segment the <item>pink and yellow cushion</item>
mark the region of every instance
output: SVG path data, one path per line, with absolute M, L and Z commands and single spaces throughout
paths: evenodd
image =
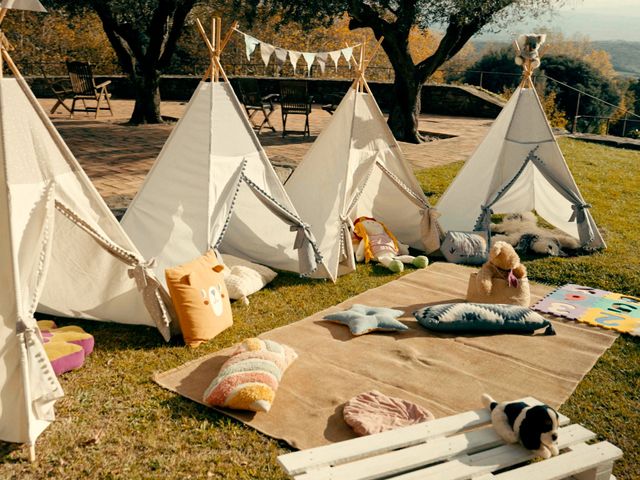
M 263 340 L 256 338 L 250 338 L 241 343 L 233 354 L 223 365 L 217 376 L 204 393 L 203 400 L 207 405 L 259 412 L 268 412 L 271 408 L 280 382 L 285 371 L 297 357 L 296 352 L 289 347 L 270 340 Z
M 84 364 L 85 358 L 93 351 L 94 345 L 94 340 L 93 336 L 85 332 L 81 327 L 75 326 L 57 327 L 54 321 L 42 320 L 37 322 L 44 342 L 44 348 L 54 371 L 58 375 L 79 368 Z
M 206 254 L 188 263 L 170 269 L 164 270 L 169 292 L 178 317 L 181 330 L 186 344 L 192 347 L 197 347 L 202 343 L 213 338 L 221 332 L 233 324 L 229 295 L 224 280 L 223 272 L 224 266 L 219 264 L 215 253 L 211 251 Z

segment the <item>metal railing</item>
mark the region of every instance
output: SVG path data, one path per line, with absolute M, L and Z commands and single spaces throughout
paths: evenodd
M 640 126 L 640 115 L 634 112 L 611 103 L 542 73 L 535 73 L 532 78 L 534 84 L 542 80 L 548 80 L 564 88 L 577 93 L 575 108 L 572 116 L 570 112 L 564 112 L 571 121 L 571 133 L 577 133 L 580 120 L 586 121 L 589 127 L 596 121 L 600 125 L 604 122 L 604 131 L 608 133 L 612 122 L 622 121 L 622 136 Z M 292 66 L 287 62 L 281 65 L 276 63 L 274 58 L 267 67 L 260 61 L 226 61 L 223 56 L 223 66 L 227 74 L 237 76 L 246 76 L 291 77 L 325 79 L 345 79 L 352 78 L 354 72 L 342 61 L 336 69 L 331 61 L 327 62 L 324 74 L 315 63 L 309 72 L 305 63 L 301 60 L 298 64 L 295 73 Z M 44 68 L 48 74 L 67 76 L 66 68 L 63 62 L 36 62 L 22 61 L 21 67 L 26 75 L 41 75 Z M 478 82 L 476 86 L 484 89 L 487 76 L 497 76 L 519 78 L 522 74 L 510 72 L 471 70 L 439 69 L 437 72 L 451 77 L 457 75 L 472 73 L 478 74 Z M 619 115 L 600 116 L 580 114 L 580 105 L 584 96 L 614 109 Z M 199 60 L 188 66 L 175 67 L 168 70 L 165 74 L 201 75 L 209 66 L 208 61 Z M 393 82 L 394 76 L 393 69 L 389 67 L 370 65 L 366 71 L 370 80 L 385 82 Z M 99 62 L 93 63 L 95 71 L 100 73 L 103 67 L 107 67 Z M 232 52 L 231 58 L 237 58 L 236 53 Z M 113 66 L 109 66 L 103 70 L 112 70 Z

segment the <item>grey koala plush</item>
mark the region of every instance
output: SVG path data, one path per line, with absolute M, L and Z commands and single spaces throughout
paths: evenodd
M 522 34 L 517 38 L 516 43 L 518 47 L 518 53 L 515 58 L 515 63 L 522 66 L 526 60 L 530 60 L 532 68 L 538 68 L 540 64 L 539 53 L 539 49 L 546 40 L 546 34 Z

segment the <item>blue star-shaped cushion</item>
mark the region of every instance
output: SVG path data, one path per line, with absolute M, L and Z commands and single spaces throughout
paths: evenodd
M 375 331 L 403 331 L 408 329 L 408 327 L 396 319 L 404 313 L 403 311 L 381 307 L 374 307 L 358 304 L 354 304 L 350 309 L 325 316 L 325 319 L 348 326 L 354 337 Z

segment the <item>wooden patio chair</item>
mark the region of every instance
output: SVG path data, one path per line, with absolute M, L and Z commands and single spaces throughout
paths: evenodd
M 284 80 L 280 82 L 280 98 L 283 126 L 283 131 L 282 135 L 283 137 L 287 134 L 286 123 L 287 119 L 290 114 L 297 115 L 305 115 L 305 124 L 302 133 L 306 136 L 310 135 L 309 122 L 309 114 L 311 113 L 313 97 L 308 95 L 308 86 L 306 81 L 292 80 Z
M 274 102 L 278 96 L 277 94 L 269 94 L 265 96 L 262 95 L 256 78 L 238 78 L 235 83 L 237 87 L 239 99 L 244 106 L 249 119 L 254 129 L 255 129 L 259 135 L 264 127 L 270 128 L 273 132 L 277 131 L 271 123 L 269 118 L 275 110 Z M 254 118 L 258 113 L 262 113 L 262 120 L 259 124 Z
M 94 112 L 96 119 L 100 110 L 109 110 L 113 117 L 113 113 L 110 102 L 110 94 L 106 87 L 112 82 L 109 80 L 96 85 L 90 63 L 78 61 L 67 61 L 66 64 L 73 93 L 71 111 L 71 116 L 77 111 L 83 111 L 87 113 Z M 79 99 L 82 102 L 83 108 L 76 108 L 76 103 Z M 96 102 L 95 106 L 87 105 L 87 101 Z M 101 103 L 106 100 L 106 107 Z
M 53 115 L 59 107 L 62 107 L 71 114 L 71 108 L 64 101 L 71 99 L 74 91 L 72 90 L 68 80 L 54 80 L 47 76 L 45 66 L 41 64 L 40 68 L 43 78 L 48 87 L 54 95 L 56 102 L 50 110 L 50 114 Z

